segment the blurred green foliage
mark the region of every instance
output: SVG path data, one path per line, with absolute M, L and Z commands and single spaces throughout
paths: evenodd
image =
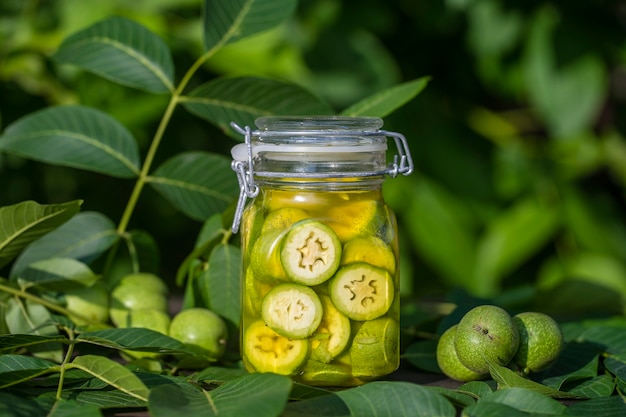
M 418 171 L 413 175 L 387 181 L 387 200 L 398 213 L 402 241 L 403 294 L 413 298 L 435 297 L 457 288 L 477 297 L 513 296 L 513 301 L 564 314 L 623 312 L 626 304 L 626 227 L 624 189 L 626 182 L 626 35 L 626 7 L 618 0 L 553 2 L 543 1 L 450 0 L 430 1 L 402 0 L 301 0 L 296 15 L 280 27 L 223 48 L 207 65 L 207 70 L 191 83 L 192 87 L 224 74 L 265 76 L 288 80 L 304 86 L 341 111 L 355 101 L 403 81 L 431 75 L 432 81 L 421 95 L 386 119 L 385 129 L 401 132 L 407 136 Z M 129 2 L 120 0 L 4 0 L 0 6 L 0 128 L 30 112 L 54 104 L 82 103 L 105 111 L 127 126 L 145 149 L 168 100 L 123 87 L 72 67 L 55 64 L 49 57 L 67 35 L 110 15 L 130 17 L 161 36 L 172 49 L 177 68 L 188 67 L 203 48 L 199 36 L 201 0 L 150 0 Z M 0 207 L 32 198 L 46 204 L 84 198 L 83 210 L 96 209 L 117 220 L 130 191 L 130 184 L 111 178 L 0 154 Z M 135 228 L 151 230 L 161 247 L 163 275 L 169 280 L 192 247 L 200 226 L 148 192 L 132 218 Z M 234 142 L 212 125 L 178 111 L 169 127 L 156 159 L 162 161 L 175 153 L 197 149 L 227 154 Z

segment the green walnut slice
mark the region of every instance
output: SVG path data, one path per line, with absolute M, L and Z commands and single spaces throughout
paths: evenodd
M 287 277 L 283 268 L 280 258 L 280 249 L 283 235 L 280 230 L 275 230 L 261 235 L 254 244 L 250 256 L 250 265 L 256 279 L 267 282 L 286 281 Z
M 262 226 L 264 223 L 264 219 L 263 210 L 256 204 L 250 204 L 245 209 L 242 217 L 240 229 L 242 233 L 241 236 L 242 241 L 241 242 L 242 247 L 247 255 L 250 255 L 254 242 L 256 242 L 260 235 Z
M 285 231 L 292 225 L 298 221 L 303 220 L 310 217 L 307 212 L 301 209 L 288 207 L 284 207 L 273 211 L 268 214 L 262 227 L 261 232 L 263 234 L 274 230 Z
M 298 339 L 307 337 L 314 333 L 318 327 L 322 319 L 323 313 L 322 305 L 318 296 L 311 288 L 296 284 L 286 283 L 278 285 L 271 290 L 265 297 L 262 304 L 262 318 L 271 329 L 284 336 Z
M 346 386 L 353 386 L 362 384 L 363 383 L 353 377 L 349 366 L 338 364 L 327 364 L 311 359 L 309 359 L 304 365 L 296 378 L 297 381 L 310 385 L 317 386 L 335 387 Z
M 291 375 L 297 373 L 298 368 L 304 363 L 308 356 L 309 350 L 309 342 L 305 339 L 290 339 L 275 332 L 267 326 L 263 321 L 260 320 L 252 323 L 244 332 L 243 343 L 243 348 L 244 362 L 246 362 L 257 372 L 271 372 L 283 375 Z
M 316 331 L 311 337 L 311 358 L 323 363 L 329 363 L 345 349 L 350 339 L 350 320 L 343 314 L 337 310 L 328 296 L 324 295 L 319 295 L 320 300 L 323 308 L 323 314 L 321 322 Z
M 360 236 L 349 241 L 343 246 L 341 265 L 345 265 L 357 262 L 364 262 L 377 267 L 388 270 L 391 275 L 394 275 L 396 270 L 396 257 L 390 246 L 385 243 L 382 239 L 372 235 Z
M 341 243 L 331 228 L 316 220 L 309 219 L 296 222 L 284 236 L 280 256 L 283 267 L 288 277 L 294 282 L 309 286 L 317 285 L 327 280 L 336 272 L 341 260 Z
M 255 278 L 254 273 L 251 267 L 248 267 L 244 277 L 245 287 L 244 296 L 244 308 L 247 314 L 258 316 L 261 311 L 262 302 L 265 296 L 273 287 L 271 284 Z
M 346 201 L 331 207 L 325 212 L 330 219 L 329 225 L 336 233 L 341 242 L 346 242 L 354 238 L 359 235 L 374 233 L 379 227 L 376 220 L 380 218 L 378 201 L 374 199 L 372 199 Z
M 392 278 L 388 271 L 378 268 L 366 263 L 353 263 L 339 269 L 330 284 L 330 295 L 333 303 L 337 309 L 351 319 L 359 321 L 372 320 L 385 314 L 390 308 L 394 298 L 395 289 Z
M 373 378 L 391 373 L 396 370 L 399 364 L 399 327 L 396 321 L 387 317 L 382 317 L 377 319 L 364 322 L 356 334 L 350 349 L 351 362 L 353 375 L 358 378 Z

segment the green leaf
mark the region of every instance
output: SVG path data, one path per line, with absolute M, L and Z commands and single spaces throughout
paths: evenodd
M 14 417 L 41 416 L 45 415 L 45 411 L 38 402 L 30 399 L 7 392 L 0 392 L 0 415 Z
M 185 382 L 190 380 L 189 375 L 183 373 L 179 376 L 172 376 L 169 372 L 163 373 L 158 373 L 146 370 L 145 371 L 137 370 L 136 369 L 135 373 L 144 383 L 148 388 L 152 388 L 160 385 L 181 382 Z
M 92 404 L 83 404 L 77 401 L 62 399 L 55 403 L 51 410 L 46 415 L 46 417 L 101 417 L 103 415 L 98 407 Z
M 523 412 L 541 414 L 550 414 L 559 415 L 563 413 L 566 408 L 566 406 L 551 398 L 535 391 L 523 388 L 512 387 L 507 389 L 496 391 L 485 397 L 480 401 L 494 402 L 507 405 Z
M 584 342 L 569 342 L 565 346 L 558 359 L 544 374 L 541 383 L 555 389 L 561 389 L 566 384 L 571 384 L 575 381 L 586 380 L 593 378 L 598 374 L 599 360 L 599 356 L 602 352 L 602 348 L 594 343 Z
M 270 29 L 288 18 L 293 12 L 297 5 L 297 0 L 205 0 L 203 13 L 204 31 L 204 40 L 205 48 L 214 50 L 222 47 L 227 44 L 259 32 Z
M 536 109 L 538 114 L 543 117 L 553 135 L 560 138 L 571 136 L 591 127 L 596 118 L 606 91 L 606 78 L 605 69 L 600 59 L 596 55 L 588 54 L 558 69 L 553 48 L 553 34 L 558 22 L 558 16 L 555 8 L 546 6 L 539 11 L 531 22 L 526 49 L 526 55 L 523 69 L 529 91 L 529 99 Z
M 563 190 L 562 197 L 564 212 L 564 221 L 568 230 L 572 235 L 577 245 L 592 252 L 610 254 L 622 259 L 626 258 L 626 225 L 621 214 L 621 209 L 618 202 L 609 196 L 598 192 L 586 192 L 570 187 Z
M 55 369 L 56 365 L 52 362 L 39 358 L 23 355 L 4 354 L 0 356 L 0 389 L 26 381 L 50 372 Z
M 4 352 L 23 347 L 27 347 L 44 343 L 57 342 L 67 342 L 68 340 L 65 336 L 55 335 L 50 336 L 30 334 L 6 334 L 0 336 L 0 352 Z
M 167 417 L 175 415 L 188 415 L 196 417 L 206 417 L 218 415 L 209 393 L 194 385 L 184 382 L 174 384 L 161 385 L 151 389 L 148 404 L 148 408 L 150 416 L 155 417 Z
M 211 384 L 222 384 L 233 380 L 248 374 L 243 368 L 228 368 L 217 366 L 211 366 L 199 372 L 198 372 L 196 376 L 197 380 Z
M 357 415 L 351 413 L 346 404 L 339 396 L 327 392 L 321 396 L 316 396 L 312 398 L 299 401 L 292 401 L 286 404 L 285 409 L 281 416 L 282 417 L 352 417 Z
M 622 397 L 618 395 L 613 395 L 615 396 L 593 399 L 586 401 L 576 402 L 570 405 L 565 412 L 564 415 L 569 416 L 586 417 L 591 416 L 614 417 L 623 417 L 626 413 L 626 403 Z
M 510 11 L 498 3 L 490 2 L 481 2 L 475 4 L 468 9 L 468 43 L 477 55 L 482 58 L 498 57 L 512 49 L 517 43 L 523 27 L 523 21 L 521 13 L 517 10 Z
M 532 413 L 528 413 L 524 411 L 516 409 L 514 407 L 504 404 L 495 402 L 483 401 L 478 401 L 478 402 L 468 407 L 463 410 L 463 417 L 504 417 L 502 416 L 511 417 L 556 417 L 558 414 Z
M 538 103 L 543 114 L 547 116 L 547 120 L 553 132 L 556 137 L 565 137 L 579 133 L 587 129 L 591 129 L 602 106 L 607 86 L 607 74 L 601 58 L 595 55 L 589 54 L 571 63 L 554 74 L 552 89 L 554 95 L 548 103 Z
M 492 388 L 485 382 L 481 381 L 472 381 L 465 383 L 456 389 L 458 392 L 466 394 L 478 399 L 485 397 L 493 392 Z
M 57 328 L 50 324 L 50 312 L 42 305 L 33 301 L 27 300 L 22 300 L 15 297 L 7 300 L 6 321 L 10 333 L 19 334 L 34 334 L 48 336 L 57 334 Z
M 139 170 L 139 153 L 137 144 L 131 133 L 122 125 L 104 112 L 84 106 L 57 106 L 43 109 L 25 116 L 8 126 L 4 133 L 0 138 L 0 150 L 23 157 L 56 165 L 65 166 L 106 174 L 114 177 L 127 178 L 137 177 Z
M 230 160 L 221 155 L 204 152 L 184 152 L 173 157 L 160 166 L 148 179 L 149 184 L 168 200 L 179 210 L 194 220 L 204 221 L 212 215 L 223 210 L 234 201 L 239 191 L 238 183 L 235 176 L 230 167 Z
M 93 377 L 89 374 L 79 369 L 66 369 L 63 378 L 64 383 L 69 389 L 76 388 L 103 388 L 107 387 L 107 384 Z M 41 387 L 51 387 L 58 388 L 60 377 L 60 373 L 53 373 L 37 380 L 36 384 Z
M 405 382 L 395 382 L 380 381 L 369 383 L 362 386 L 335 393 L 347 404 L 352 416 L 359 416 L 374 415 L 378 417 L 430 417 L 434 416 L 447 417 L 454 417 L 456 412 L 452 404 L 441 395 L 427 388 L 416 384 Z
M 212 123 L 226 131 L 232 132 L 229 127 L 231 122 L 235 122 L 242 127 L 247 126 L 254 127 L 254 121 L 257 117 L 283 115 L 324 115 L 333 114 L 333 110 L 328 105 L 300 86 L 275 80 L 253 77 L 239 77 L 237 78 L 222 78 L 211 81 L 198 87 L 187 96 L 181 98 L 182 105 L 192 113 Z M 237 138 L 243 142 L 242 137 Z
M 210 217 L 204 222 L 196 240 L 193 250 L 189 253 L 178 269 L 175 282 L 177 286 L 182 286 L 186 278 L 195 279 L 197 274 L 196 269 L 208 258 L 214 247 L 222 241 L 226 232 L 222 224 L 222 213 L 216 213 Z M 187 290 L 193 292 L 194 289 L 192 285 L 188 285 Z
M 377 93 L 358 102 L 343 110 L 341 114 L 347 116 L 356 116 L 385 117 L 418 95 L 426 86 L 431 77 L 423 77 L 418 79 L 395 86 Z
M 84 212 L 78 214 L 64 225 L 36 241 L 26 248 L 13 265 L 10 275 L 11 278 L 17 278 L 29 265 L 34 262 L 51 258 L 72 258 L 88 264 L 97 258 L 114 244 L 120 238 L 112 221 L 103 214 L 96 212 Z
M 435 373 L 442 373 L 437 363 L 435 351 L 436 353 L 437 341 L 435 340 L 422 340 L 410 344 L 405 350 L 402 357 L 414 366 L 422 370 Z
M 204 265 L 204 261 L 212 251 L 215 246 L 220 243 L 223 238 L 223 236 L 216 235 L 209 240 L 203 242 L 200 246 L 196 246 L 193 251 L 189 254 L 181 264 L 177 272 L 176 283 L 178 286 L 182 286 L 186 278 L 195 279 L 198 273 L 197 270 L 201 270 L 200 274 L 205 274 Z M 193 292 L 192 285 L 188 285 L 187 289 Z
M 192 415 L 198 417 L 210 416 L 235 417 L 250 415 L 257 417 L 273 417 L 279 415 L 286 404 L 292 383 L 288 377 L 268 373 L 263 375 L 258 373 L 243 376 L 222 385 L 212 391 L 208 392 L 188 383 L 161 385 L 156 387 L 151 390 L 148 406 L 151 417 L 162 417 L 176 415 Z
M 610 131 L 604 136 L 604 140 L 600 143 L 602 147 L 600 154 L 603 158 L 608 170 L 612 173 L 612 175 L 622 186 L 626 185 L 626 145 L 621 134 L 616 131 Z
M 223 225 L 222 213 L 216 213 L 205 221 L 199 233 L 194 245 L 194 249 L 199 249 L 205 247 L 206 243 L 214 241 L 217 238 L 221 238 L 226 231 Z
M 239 324 L 241 315 L 241 252 L 239 248 L 228 244 L 220 244 L 213 249 L 209 258 L 208 264 L 209 268 L 198 277 L 198 283 L 202 291 L 207 307 L 228 320 L 236 326 Z
M 292 389 L 290 396 L 290 400 L 305 400 L 328 396 L 332 391 L 322 387 L 317 387 L 308 385 L 301 383 L 294 383 Z
M 159 332 L 143 328 L 113 328 L 108 329 L 81 333 L 76 339 L 79 342 L 84 342 L 96 345 L 119 349 L 168 353 L 186 352 L 184 345 L 180 342 Z
M 0 207 L 0 268 L 6 265 L 16 257 L 28 244 L 53 230 L 67 221 L 79 211 L 82 200 L 76 200 L 68 203 L 48 205 L 41 205 L 32 201 L 27 201 L 10 206 Z
M 131 414 L 135 411 L 140 414 L 145 413 L 146 403 L 145 401 L 118 390 L 105 389 L 107 384 L 95 378 L 90 378 L 85 385 L 68 387 L 69 395 L 81 404 L 88 404 L 96 406 L 101 409 L 112 409 L 123 410 Z M 149 388 L 161 385 L 174 383 L 181 380 L 186 380 L 182 377 L 173 377 L 149 372 L 135 371 L 135 375 Z M 89 376 L 82 371 L 75 369 L 66 371 L 66 377 L 71 371 L 80 372 Z
M 574 386 L 568 386 L 568 392 L 581 396 L 581 397 L 592 398 L 608 397 L 613 394 L 616 385 L 613 377 L 606 375 L 599 375 L 591 379 L 583 381 Z
M 622 386 L 626 386 L 626 352 L 619 355 L 612 355 L 605 359 L 604 365 L 608 371 L 614 375 L 618 383 L 622 385 Z
M 67 38 L 60 46 L 54 57 L 57 61 L 76 65 L 120 84 L 156 93 L 163 93 L 174 90 L 173 84 L 174 66 L 170 50 L 166 44 L 156 35 L 134 21 L 120 17 L 111 17 L 78 32 Z
M 560 212 L 557 206 L 540 203 L 534 196 L 515 203 L 510 209 L 504 211 L 489 224 L 485 233 L 478 243 L 477 263 L 473 276 L 473 289 L 476 295 L 485 296 L 493 295 L 498 291 L 500 282 L 504 275 L 521 265 L 546 245 L 550 238 L 552 238 L 560 223 Z
M 422 177 L 414 187 L 410 196 L 404 196 L 407 213 L 420 213 L 419 216 L 409 215 L 404 217 L 409 235 L 425 260 L 447 280 L 453 286 L 471 287 L 473 283 L 469 271 L 474 270 L 475 250 L 476 243 L 472 231 L 472 221 L 465 204 L 451 193 L 439 186 L 434 182 Z M 454 262 L 449 261 L 454 258 Z
M 139 378 L 128 369 L 116 362 L 103 356 L 93 355 L 83 355 L 75 358 L 74 361 L 66 366 L 83 370 L 84 371 L 105 382 L 115 388 L 127 394 L 144 401 L 148 401 L 149 390 Z
M 48 290 L 62 291 L 73 288 L 89 286 L 96 282 L 99 278 L 87 265 L 79 261 L 69 258 L 53 258 L 46 260 L 38 261 L 31 264 L 23 272 L 20 276 L 19 280 L 21 287 L 42 287 Z
M 621 258 L 597 253 L 578 251 L 569 255 L 558 256 L 545 262 L 540 271 L 536 287 L 538 291 L 538 305 L 545 305 L 551 309 L 565 313 L 572 311 L 582 313 L 590 311 L 621 313 L 626 305 L 626 266 Z
M 620 354 L 626 352 L 626 328 L 621 326 L 597 325 L 590 327 L 581 334 L 577 340 L 580 342 L 589 342 L 602 347 L 606 353 Z
M 78 402 L 82 404 L 93 405 L 102 408 L 124 409 L 127 408 L 140 408 L 144 410 L 146 406 L 146 402 L 143 400 L 118 390 L 92 389 L 80 391 L 73 391 L 71 395 Z
M 292 386 L 292 381 L 288 377 L 272 374 L 260 374 L 256 373 L 243 376 L 230 382 L 228 382 L 212 391 L 211 396 L 216 408 L 221 416 L 239 416 L 249 414 L 253 414 L 258 417 L 279 415 L 288 399 Z M 232 398 L 245 398 L 245 402 L 233 401 Z M 266 401 L 269 397 L 273 401 Z
M 17 334 L 30 334 L 46 336 L 58 336 L 58 330 L 56 326 L 52 324 L 50 311 L 42 305 L 33 301 L 28 300 L 24 301 L 15 297 L 8 300 L 6 308 L 5 317 L 7 327 L 10 333 Z M 63 358 L 63 347 L 61 343 L 53 341 L 42 341 L 42 343 L 31 344 L 28 348 L 28 351 L 40 358 L 61 362 Z
M 160 254 L 158 245 L 153 236 L 148 232 L 141 230 L 131 230 L 122 237 L 127 248 L 132 268 L 132 271 L 150 272 L 156 274 L 160 272 Z
M 583 396 L 577 395 L 551 388 L 547 386 L 525 378 L 519 375 L 512 370 L 494 363 L 490 363 L 490 372 L 491 376 L 498 384 L 498 389 L 519 388 L 523 388 L 549 397 L 561 399 L 575 399 L 586 398 Z
M 454 405 L 460 408 L 464 408 L 473 404 L 476 400 L 473 395 L 467 393 L 463 393 L 458 390 L 452 390 L 447 388 L 436 386 L 428 386 L 428 388 L 438 393 L 450 401 Z

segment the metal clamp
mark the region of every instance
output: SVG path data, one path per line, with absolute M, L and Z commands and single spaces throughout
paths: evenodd
M 251 130 L 247 125 L 244 130 L 232 121 L 231 126 L 240 133 L 244 135 L 248 151 L 248 161 L 233 160 L 231 164 L 232 170 L 236 172 L 240 190 L 237 204 L 231 229 L 233 233 L 237 233 L 238 231 L 247 198 L 253 198 L 257 197 L 260 191 L 254 180 L 252 147 L 251 142 Z

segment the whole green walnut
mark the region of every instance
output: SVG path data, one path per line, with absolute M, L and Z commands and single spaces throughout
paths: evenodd
M 502 308 L 492 305 L 482 305 L 472 309 L 465 314 L 459 322 L 454 343 L 456 352 L 460 361 L 468 368 L 477 373 L 482 374 L 489 373 L 489 362 L 504 366 L 508 364 L 517 352 L 519 341 L 519 333 L 510 315 Z
M 219 359 L 224 354 L 226 346 L 228 333 L 226 324 L 222 318 L 212 311 L 204 308 L 189 308 L 178 313 L 172 318 L 169 329 L 169 336 L 185 344 L 188 349 L 197 354 L 215 359 Z
M 83 287 L 66 291 L 64 295 L 66 309 L 72 313 L 76 313 L 70 317 L 76 325 L 83 325 L 101 323 L 106 323 L 109 318 L 109 295 L 103 284 L 98 282 L 89 287 Z
M 447 376 L 455 380 L 465 382 L 485 379 L 487 375 L 475 372 L 465 366 L 459 359 L 454 346 L 454 341 L 456 334 L 458 325 L 454 325 L 446 330 L 439 338 L 436 351 L 436 357 L 440 370 Z
M 149 292 L 160 293 L 167 295 L 168 291 L 168 288 L 164 281 L 158 276 L 152 273 L 142 272 L 133 273 L 123 276 L 117 284 L 116 286 L 123 285 L 137 285 L 142 287 Z
M 167 288 L 158 276 L 152 274 L 142 273 L 132 274 L 123 277 L 113 290 L 111 294 L 111 301 L 109 313 L 112 322 L 119 327 L 128 327 L 129 313 L 131 310 L 152 309 L 160 310 L 164 312 L 168 312 Z
M 559 325 L 553 318 L 546 314 L 538 312 L 524 312 L 518 314 L 513 317 L 513 321 L 517 328 L 520 336 L 519 348 L 512 361 L 513 365 L 524 374 L 532 372 L 538 372 L 546 369 L 555 362 L 563 349 L 564 345 L 564 341 L 562 331 Z

